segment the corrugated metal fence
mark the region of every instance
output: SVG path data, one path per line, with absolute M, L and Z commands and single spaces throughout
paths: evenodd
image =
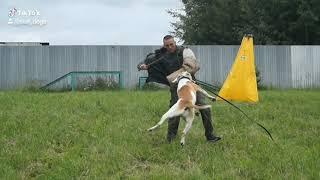
M 145 71 L 138 72 L 136 66 L 139 62 L 143 60 L 148 53 L 152 52 L 160 46 L 24 46 L 20 47 L 14 46 L 4 46 L 0 48 L 0 89 L 14 89 L 27 86 L 31 83 L 36 82 L 42 86 L 72 71 L 122 71 L 124 76 L 124 84 L 126 88 L 131 88 L 136 86 L 140 77 L 148 75 Z M 255 46 L 255 59 L 256 65 L 261 73 L 262 80 L 262 84 L 269 87 L 284 88 L 309 88 L 320 87 L 320 46 Z M 201 69 L 197 76 L 198 79 L 213 84 L 222 84 L 230 70 L 238 50 L 239 46 L 204 46 L 189 46 L 195 53 L 201 64 Z

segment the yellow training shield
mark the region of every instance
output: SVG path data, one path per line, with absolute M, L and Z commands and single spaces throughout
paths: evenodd
M 228 100 L 231 100 L 245 102 L 258 102 L 258 94 L 256 76 L 254 58 L 253 39 L 251 35 L 247 35 L 243 37 L 241 45 L 233 65 L 230 72 L 221 89 L 218 95 Z

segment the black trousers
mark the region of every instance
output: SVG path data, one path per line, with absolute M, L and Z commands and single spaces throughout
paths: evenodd
M 213 132 L 213 128 L 211 114 L 211 109 L 207 108 L 209 109 L 204 109 L 200 110 L 200 112 L 203 124 L 205 131 L 205 135 L 208 139 L 209 138 L 214 136 Z M 176 135 L 178 130 L 180 119 L 179 115 L 178 117 L 170 118 L 168 122 L 168 129 L 167 138 L 169 141 L 173 139 Z M 177 86 L 172 86 L 170 89 L 171 96 L 170 103 L 170 107 L 172 107 L 178 100 L 177 90 Z M 206 104 L 205 100 L 206 96 L 199 92 L 197 92 L 196 97 L 197 95 L 196 105 L 204 105 Z

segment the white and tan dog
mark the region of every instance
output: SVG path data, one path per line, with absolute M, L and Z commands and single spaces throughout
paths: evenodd
M 186 125 L 183 131 L 183 132 L 180 143 L 183 145 L 185 144 L 185 137 L 192 125 L 194 117 L 195 111 L 195 109 L 202 109 L 211 108 L 211 106 L 209 105 L 205 105 L 201 106 L 195 105 L 196 101 L 196 95 L 197 91 L 199 91 L 212 100 L 216 100 L 214 99 L 216 98 L 210 95 L 204 90 L 193 82 L 192 77 L 190 73 L 186 71 L 184 71 L 172 82 L 174 83 L 178 83 L 177 93 L 179 98 L 177 102 L 162 116 L 160 121 L 154 126 L 148 129 L 148 131 L 152 131 L 158 128 L 166 119 L 171 118 L 177 116 L 182 116 L 184 117 L 186 121 Z

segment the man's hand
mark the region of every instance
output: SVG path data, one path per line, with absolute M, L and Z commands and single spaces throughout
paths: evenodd
M 148 68 L 148 65 L 144 64 L 141 64 L 140 67 L 140 69 L 145 70 L 149 69 Z
M 147 70 L 148 69 L 148 65 L 144 64 L 140 64 L 142 65 L 139 65 L 138 69 L 141 70 Z

